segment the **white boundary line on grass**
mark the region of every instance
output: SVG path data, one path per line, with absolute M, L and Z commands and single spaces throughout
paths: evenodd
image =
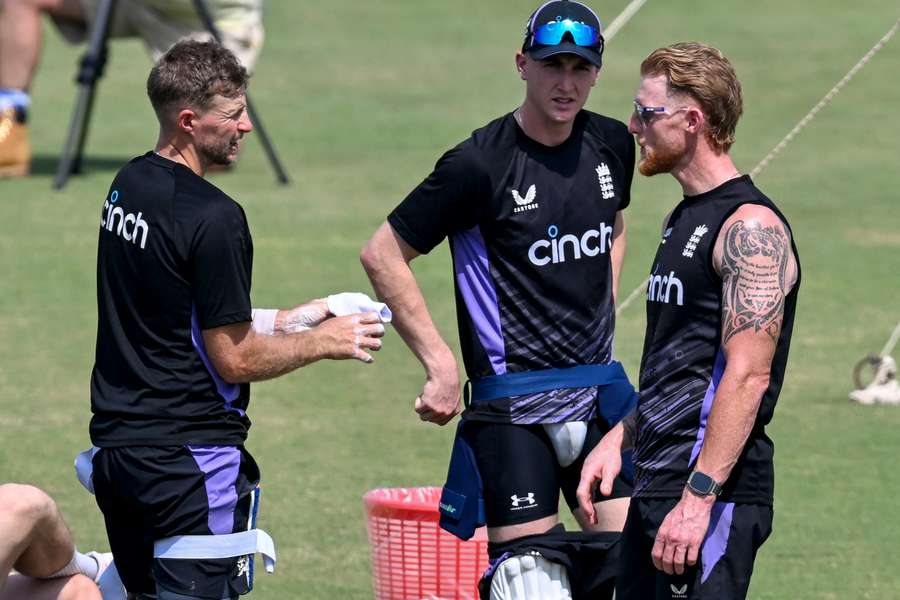
M 608 26 L 603 33 L 605 41 L 608 43 L 616 34 L 637 12 L 648 0 L 632 0 L 614 20 Z
M 798 123 L 762 160 L 750 173 L 751 177 L 756 177 L 787 144 L 819 113 L 852 78 L 895 34 L 900 26 L 899 18 L 888 31 L 850 70 Z M 646 288 L 647 281 L 645 279 L 623 302 L 618 305 L 616 315 L 620 315 Z
M 889 30 L 850 70 L 806 115 L 769 153 L 750 173 L 751 177 L 755 177 L 768 164 L 816 115 L 819 111 L 829 103 L 834 97 L 871 58 L 893 37 L 900 25 L 900 18 Z
M 900 321 L 897 325 L 893 331 L 891 336 L 882 351 L 880 355 L 882 357 L 888 356 L 893 350 L 897 343 L 900 338 Z

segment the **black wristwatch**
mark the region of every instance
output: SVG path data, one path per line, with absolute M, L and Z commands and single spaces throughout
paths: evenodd
M 722 492 L 722 486 L 709 476 L 699 471 L 693 471 L 688 478 L 687 483 L 687 488 L 696 495 L 703 497 L 712 495 L 717 496 Z

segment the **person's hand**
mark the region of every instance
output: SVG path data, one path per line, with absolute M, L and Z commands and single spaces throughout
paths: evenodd
M 320 324 L 333 314 L 329 311 L 326 298 L 322 298 L 313 300 L 297 306 L 291 309 L 280 311 L 275 322 L 275 331 L 278 333 L 294 333 L 312 328 Z
M 459 377 L 455 361 L 451 364 L 428 374 L 421 394 L 415 399 L 415 410 L 421 420 L 441 425 L 448 423 L 459 411 L 460 389 Z
M 384 334 L 384 325 L 380 323 L 377 313 L 357 313 L 351 315 L 330 318 L 324 321 L 312 330 L 317 339 L 320 354 L 323 358 L 338 359 L 356 359 L 370 364 L 375 359 L 366 351 L 378 351 L 382 345 L 381 338 Z
M 695 565 L 709 525 L 711 510 L 715 500 L 715 496 L 700 497 L 685 489 L 681 499 L 664 519 L 658 531 L 651 553 L 652 560 L 655 567 L 669 575 L 675 574 L 682 575 L 686 567 Z
M 593 496 L 598 483 L 601 495 L 608 497 L 612 493 L 614 481 L 622 468 L 621 449 L 621 438 L 617 438 L 615 429 L 607 433 L 588 455 L 583 463 L 580 481 L 576 492 L 576 496 L 580 507 L 591 524 L 597 524 L 597 519 Z

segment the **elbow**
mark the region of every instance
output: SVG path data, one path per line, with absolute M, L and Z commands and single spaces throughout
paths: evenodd
M 736 389 L 761 396 L 769 387 L 771 379 L 771 356 L 756 356 L 743 352 L 737 351 L 726 355 L 726 366 L 725 373 L 728 379 L 732 382 Z
M 230 367 L 217 368 L 218 375 L 226 384 L 233 385 L 241 384 L 246 382 L 242 376 L 242 372 L 239 368 Z
M 360 261 L 367 274 L 371 274 L 377 267 L 377 255 L 372 247 L 371 241 L 369 241 L 362 249 L 359 256 Z
M 379 274 L 383 272 L 386 268 L 385 254 L 379 248 L 374 237 L 362 248 L 359 257 L 360 261 L 369 279 L 374 282 L 377 278 Z
M 753 392 L 761 398 L 762 396 L 768 388 L 771 380 L 771 375 L 769 370 L 764 371 L 747 373 L 742 379 L 744 388 Z
M 219 376 L 225 383 L 233 385 L 251 382 L 251 370 L 247 361 L 238 356 L 221 361 L 214 365 L 216 371 Z

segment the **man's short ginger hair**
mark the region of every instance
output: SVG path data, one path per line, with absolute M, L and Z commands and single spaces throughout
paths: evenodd
M 232 52 L 215 42 L 203 42 L 192 40 L 182 40 L 174 45 L 159 59 L 150 72 L 147 83 L 147 92 L 152 106 L 162 125 L 170 118 L 173 113 L 187 107 L 202 113 L 207 109 L 216 95 L 233 99 L 245 93 L 249 76 L 246 70 L 238 61 Z
M 687 95 L 699 104 L 707 120 L 706 137 L 712 147 L 718 152 L 727 152 L 735 141 L 735 129 L 743 111 L 741 84 L 730 61 L 717 48 L 697 42 L 683 42 L 654 50 L 641 64 L 641 76 L 666 76 L 668 92 Z

